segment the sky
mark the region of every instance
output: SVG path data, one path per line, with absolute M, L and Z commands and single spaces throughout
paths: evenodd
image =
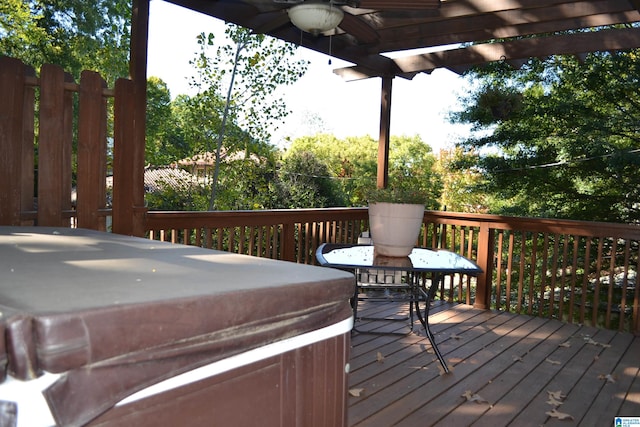
M 284 88 L 284 100 L 292 113 L 274 134 L 272 142 L 286 148 L 286 140 L 315 133 L 318 127 L 309 126 L 310 118 L 319 117 L 324 125 L 323 130 L 339 138 L 368 135 L 377 140 L 379 132 L 380 115 L 381 79 L 377 78 L 348 82 L 333 73 L 333 69 L 351 65 L 347 62 L 300 47 L 297 54 L 311 63 L 307 72 L 296 84 Z M 445 69 L 436 69 L 429 75 L 422 73 L 410 80 L 397 77 L 392 82 L 391 135 L 418 135 L 436 151 L 450 146 L 468 131 L 466 126 L 449 124 L 448 112 L 459 109 L 458 97 L 464 94 L 469 86 L 464 79 Z M 160 77 L 167 85 L 173 97 L 182 94 L 194 95 L 187 82 L 187 77 L 195 72 L 189 61 L 194 58 L 197 47 L 196 37 L 200 32 L 222 34 L 225 22 L 160 0 L 151 0 L 149 29 L 148 76 Z

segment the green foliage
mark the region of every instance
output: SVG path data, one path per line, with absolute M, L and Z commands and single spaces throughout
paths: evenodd
M 78 79 L 82 70 L 87 69 L 98 71 L 111 87 L 117 78 L 128 76 L 128 61 L 130 38 L 131 4 L 129 0 L 100 0 L 88 2 L 81 0 L 57 0 L 53 1 L 31 0 L 26 2 L 19 0 L 3 0 L 0 4 L 0 54 L 15 57 L 38 70 L 45 62 L 59 65 Z
M 345 202 L 338 183 L 331 174 L 326 164 L 319 160 L 314 153 L 307 151 L 297 151 L 287 156 L 280 166 L 278 184 L 282 208 L 314 208 L 344 206 Z
M 460 147 L 452 149 L 440 151 L 436 165 L 436 170 L 442 179 L 443 189 L 440 201 L 444 210 L 458 212 L 481 213 L 486 213 L 487 209 L 486 194 L 472 191 L 472 190 L 480 181 L 482 176 L 473 166 L 477 157 L 471 153 L 464 153 Z
M 367 192 L 367 199 L 369 203 L 387 203 L 410 204 L 426 204 L 428 201 L 423 193 L 417 191 L 410 188 L 391 186 L 384 188 L 373 188 Z
M 151 210 L 178 211 L 195 211 L 206 210 L 208 202 L 208 189 L 203 186 L 197 185 L 192 185 L 179 188 L 174 188 L 170 186 L 162 186 L 162 190 L 145 193 L 145 200 L 147 207 Z
M 221 162 L 222 148 L 229 149 L 228 140 L 235 133 L 227 128 L 227 123 L 231 123 L 241 130 L 246 151 L 252 141 L 267 141 L 270 136 L 268 129 L 277 128 L 277 124 L 289 113 L 283 100 L 275 95 L 278 86 L 292 84 L 306 71 L 307 63 L 301 60 L 296 62 L 292 60 L 296 47 L 267 36 L 253 33 L 248 29 L 229 24 L 226 29 L 227 41 L 218 46 L 215 55 L 211 56 L 208 50 L 214 45 L 215 39 L 213 34 L 200 34 L 197 39 L 201 50 L 192 62 L 198 74 L 191 82 L 199 91 L 197 102 L 189 104 L 192 114 L 198 120 L 192 123 L 198 129 L 204 129 L 206 141 L 213 141 L 213 125 L 218 117 L 220 122 L 216 130 L 215 146 L 216 160 L 211 185 L 211 196 L 209 209 L 213 210 L 216 205 Z M 222 109 L 217 108 L 222 99 Z
M 218 197 L 216 203 L 217 208 L 221 210 L 250 210 L 276 208 L 280 207 L 278 198 L 279 194 L 275 181 L 276 165 L 276 152 L 274 148 L 266 145 L 260 149 L 256 147 L 251 154 L 247 152 L 237 152 L 233 158 L 227 158 L 221 165 Z
M 347 200 L 347 206 L 366 206 L 368 194 L 376 187 L 377 173 L 377 153 L 378 143 L 369 137 L 352 137 L 340 140 L 330 135 L 319 134 L 313 137 L 298 138 L 290 147 L 287 157 L 297 152 L 312 152 L 320 161 L 326 165 L 332 177 L 337 179 Z M 436 161 L 430 147 L 418 137 L 391 137 L 389 161 L 389 186 L 409 192 L 420 194 L 429 209 L 439 208 L 438 198 L 441 194 L 442 184 L 440 176 L 434 170 Z
M 214 34 L 200 34 L 197 38 L 200 49 L 192 63 L 197 73 L 190 83 L 201 92 L 212 92 L 220 99 L 226 99 L 230 115 L 238 125 L 254 138 L 268 141 L 270 136 L 269 129 L 277 129 L 278 125 L 289 113 L 282 97 L 276 94 L 279 86 L 292 84 L 305 73 L 308 65 L 306 61 L 293 59 L 297 46 L 260 34 L 255 34 L 244 28 L 228 24 L 225 31 L 226 37 L 217 47 L 214 53 L 210 53 L 216 42 Z
M 640 65 L 636 51 L 590 54 L 582 62 L 573 57 L 556 56 L 543 61 L 533 60 L 521 70 L 512 70 L 500 65 L 474 71 L 469 77 L 479 80 L 478 90 L 467 98 L 465 110 L 454 116 L 454 120 L 472 123 L 477 133 L 459 145 L 476 160 L 472 169 L 482 173 L 484 179 L 475 186 L 475 191 L 488 193 L 487 204 L 492 212 L 515 215 L 623 222 L 637 222 L 640 218 L 640 176 L 637 172 L 640 162 L 640 140 L 637 124 L 640 120 Z M 492 110 L 490 105 L 503 107 L 497 112 Z
M 191 151 L 189 145 L 185 139 L 182 126 L 178 126 L 177 118 L 172 105 L 170 93 L 165 82 L 156 77 L 149 77 L 147 84 L 146 146 L 145 153 L 145 161 L 152 165 L 168 165 L 178 160 L 188 157 Z

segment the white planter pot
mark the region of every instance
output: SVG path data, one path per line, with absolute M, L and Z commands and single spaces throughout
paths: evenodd
M 417 242 L 424 216 L 424 206 L 420 204 L 404 204 L 379 202 L 369 204 L 369 222 L 371 235 L 375 249 L 377 255 L 396 257 L 404 257 L 409 255 Z

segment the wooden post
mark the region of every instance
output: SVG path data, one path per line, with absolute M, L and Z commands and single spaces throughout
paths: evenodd
M 130 76 L 134 86 L 134 126 L 132 136 L 133 149 L 131 150 L 132 160 L 132 170 L 131 168 L 133 191 L 131 195 L 131 203 L 133 204 L 131 234 L 142 237 L 145 231 L 144 182 L 146 118 L 147 59 L 148 53 L 149 0 L 133 0 L 130 57 Z
M 115 84 L 114 123 L 113 185 L 113 224 L 112 231 L 119 234 L 134 235 L 133 219 L 134 215 L 133 192 L 135 191 L 133 175 L 134 165 L 134 141 L 132 136 L 134 132 L 134 101 L 131 95 L 134 91 L 133 82 L 127 79 L 118 79 Z
M 106 199 L 106 129 L 107 105 L 102 93 L 107 84 L 97 72 L 83 71 L 81 77 L 79 95 L 78 143 L 77 190 L 77 227 L 98 230 L 105 230 L 104 217 L 98 215 L 99 210 L 105 207 Z
M 377 172 L 377 188 L 386 188 L 388 184 L 388 169 L 390 137 L 391 98 L 392 92 L 392 81 L 393 77 L 387 76 L 382 78 L 381 103 L 380 130 L 378 151 Z
M 478 255 L 477 264 L 484 272 L 477 277 L 476 293 L 474 305 L 475 308 L 484 309 L 490 308 L 490 303 L 492 283 L 493 272 L 494 244 L 495 234 L 494 230 L 490 228 L 488 224 L 482 223 L 480 227 L 478 239 Z
M 20 225 L 21 201 L 21 180 L 23 173 L 23 158 L 22 154 L 23 142 L 23 119 L 25 76 L 25 66 L 20 60 L 0 56 L 0 93 L 2 93 L 2 100 L 0 104 L 0 225 Z M 33 187 L 30 195 L 33 197 Z M 30 169 L 33 171 L 33 164 Z

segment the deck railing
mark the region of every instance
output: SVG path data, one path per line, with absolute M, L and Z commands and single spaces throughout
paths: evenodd
M 442 298 L 476 306 L 594 325 L 613 329 L 640 332 L 639 308 L 640 292 L 637 283 L 637 273 L 640 268 L 640 227 L 633 225 L 525 218 L 429 211 L 425 213 L 424 225 L 418 242 L 421 246 L 446 248 L 476 261 L 486 272 L 475 280 L 463 275 L 440 289 Z M 356 243 L 361 232 L 369 229 L 367 208 L 332 208 L 325 209 L 207 212 L 148 212 L 146 224 L 149 238 L 233 252 L 310 264 L 315 264 L 314 250 L 323 242 L 342 243 Z

